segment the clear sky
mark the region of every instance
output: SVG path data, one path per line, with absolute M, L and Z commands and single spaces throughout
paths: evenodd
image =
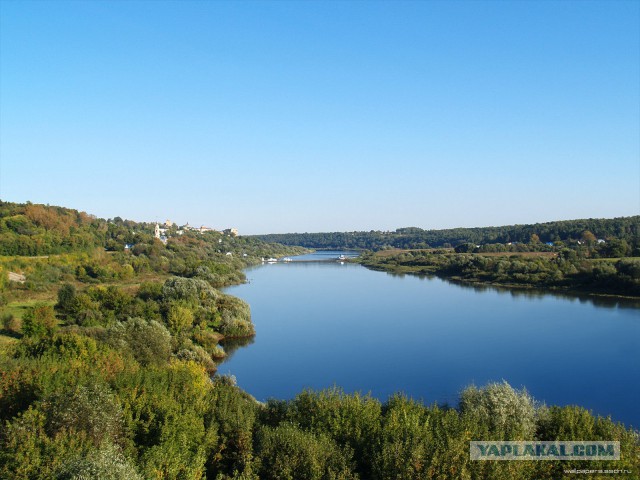
M 166 220 L 216 228 L 237 227 L 241 233 L 372 230 L 414 226 L 425 228 L 498 225 L 590 217 L 610 217 L 640 214 L 640 2 L 634 1 L 423 1 L 272 1 L 253 2 L 157 1 L 0 1 L 0 198 L 7 201 L 45 203 L 76 208 L 107 218 L 119 216 L 136 220 Z

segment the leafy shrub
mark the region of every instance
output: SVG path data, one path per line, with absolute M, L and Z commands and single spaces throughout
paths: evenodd
M 251 474 L 254 457 L 253 438 L 259 406 L 254 399 L 235 385 L 235 376 L 214 376 L 212 396 L 208 404 L 210 411 L 208 422 L 217 427 L 218 437 L 215 447 L 209 456 L 207 474 L 207 478 L 214 478 L 218 475 L 228 475 Z
M 22 323 L 22 331 L 25 336 L 29 336 L 38 337 L 52 334 L 57 324 L 53 307 L 45 304 L 37 304 L 27 310 L 23 316 Z
M 74 301 L 72 309 L 67 317 L 67 323 L 74 323 L 84 327 L 90 327 L 104 324 L 104 316 L 101 310 L 100 302 L 93 299 L 87 293 L 79 293 L 74 297 Z
M 363 476 L 369 477 L 368 469 L 373 459 L 373 444 L 371 440 L 379 437 L 381 425 L 381 405 L 379 401 L 369 396 L 363 396 L 357 393 L 350 395 L 345 394 L 341 389 L 336 387 L 318 392 L 306 391 L 298 395 L 290 402 L 287 414 L 287 418 L 305 430 L 326 434 L 342 447 L 347 446 L 355 452 L 355 457 L 359 463 L 358 469 Z
M 178 334 L 188 329 L 193 325 L 194 315 L 192 311 L 189 307 L 175 303 L 171 303 L 167 316 L 167 322 L 170 329 L 174 334 Z
M 536 426 L 536 410 L 534 400 L 525 390 L 519 391 L 512 388 L 505 380 L 501 383 L 491 383 L 480 389 L 473 386 L 466 388 L 461 394 L 459 407 L 462 414 L 472 417 L 478 423 L 487 427 L 489 436 L 493 439 L 516 440 L 526 440 L 534 437 Z
M 44 402 L 44 409 L 47 415 L 46 430 L 49 436 L 55 436 L 58 432 L 66 430 L 84 434 L 97 446 L 101 444 L 106 440 L 117 441 L 122 435 L 122 410 L 117 398 L 106 385 L 94 382 L 88 385 L 79 385 L 71 391 L 62 391 L 48 397 Z
M 192 335 L 193 340 L 213 356 L 220 358 L 225 356 L 224 350 L 218 346 L 219 341 L 224 337 L 221 334 L 200 328 L 194 328 Z
M 163 293 L 163 284 L 156 282 L 145 282 L 141 283 L 138 291 L 137 296 L 143 300 L 152 300 L 157 301 L 161 300 Z
M 217 302 L 217 307 L 221 315 L 219 330 L 226 337 L 243 337 L 250 336 L 255 334 L 254 326 L 251 321 L 251 317 L 250 308 L 248 304 L 239 298 L 228 295 L 222 295 Z
M 165 281 L 162 290 L 164 299 L 168 301 L 173 300 L 181 300 L 196 305 L 202 304 L 205 305 L 213 305 L 220 295 L 209 283 L 204 280 L 196 278 L 190 278 L 174 277 Z
M 106 341 L 116 348 L 122 349 L 131 353 L 136 360 L 142 365 L 159 364 L 166 363 L 171 353 L 171 335 L 163 325 L 153 320 L 149 321 L 141 318 L 133 318 L 124 322 L 113 325 L 107 332 Z
M 106 442 L 99 449 L 91 452 L 86 456 L 82 457 L 78 457 L 68 462 L 61 468 L 56 477 L 56 480 L 142 480 L 142 476 L 137 471 L 135 467 L 120 451 L 114 444 Z
M 45 431 L 46 418 L 42 411 L 32 407 L 3 425 L 2 434 L 0 438 L 0 478 L 15 480 L 50 480 L 55 477 L 55 473 L 65 464 L 67 459 L 78 455 L 88 450 L 91 446 L 83 437 L 76 434 L 64 431 L 59 433 L 55 438 L 50 438 Z
M 75 307 L 76 293 L 76 288 L 72 284 L 66 283 L 59 288 L 57 297 L 58 299 L 56 306 L 56 310 L 57 309 L 64 314 L 72 313 Z
M 2 327 L 4 331 L 12 333 L 17 333 L 20 328 L 20 320 L 11 313 L 9 312 L 2 315 Z
M 183 361 L 192 361 L 199 364 L 204 367 L 209 374 L 213 374 L 216 370 L 216 366 L 208 352 L 205 349 L 198 345 L 192 345 L 188 348 L 184 348 L 178 351 L 175 355 L 175 357 Z
M 392 479 L 409 480 L 427 478 L 427 473 L 429 466 L 429 446 L 432 440 L 430 425 L 426 409 L 420 404 L 401 395 L 396 395 L 390 399 L 385 408 L 381 433 L 376 439 L 372 439 L 377 445 L 372 463 L 374 478 L 381 480 Z
M 292 480 L 357 479 L 358 477 L 352 470 L 352 466 L 349 458 L 350 454 L 343 451 L 330 439 L 326 436 L 303 431 L 291 424 L 283 424 L 274 428 L 265 427 L 261 429 L 258 436 L 256 452 L 260 459 L 259 478 L 266 480 Z

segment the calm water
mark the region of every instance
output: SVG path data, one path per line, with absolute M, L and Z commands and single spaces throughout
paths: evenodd
M 230 358 L 218 368 L 220 373 L 235 375 L 240 386 L 260 400 L 292 397 L 306 387 L 320 389 L 336 384 L 348 391 L 368 392 L 382 400 L 398 390 L 429 403 L 437 402 L 455 404 L 459 391 L 469 384 L 483 385 L 488 382 L 506 380 L 515 388 L 525 386 L 537 400 L 560 405 L 577 404 L 637 427 L 640 423 L 640 310 L 613 302 L 597 305 L 590 301 L 547 295 L 527 295 L 489 289 L 480 290 L 457 285 L 435 278 L 399 276 L 373 271 L 350 263 L 292 263 L 260 266 L 246 271 L 250 284 L 227 288 L 227 292 L 244 299 L 250 304 L 257 334 L 253 341 L 237 349 L 228 344 Z M 336 257 L 338 253 L 296 257 L 306 259 Z

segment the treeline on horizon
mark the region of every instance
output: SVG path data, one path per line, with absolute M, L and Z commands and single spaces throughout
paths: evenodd
M 121 242 L 123 249 L 125 243 L 133 240 L 133 227 L 138 227 L 139 232 L 154 234 L 150 224 L 140 224 L 128 221 L 109 222 L 86 213 L 62 207 L 28 203 L 22 204 L 0 201 L 0 255 L 20 255 L 31 256 L 64 253 L 90 249 L 99 246 L 106 246 L 107 241 L 122 235 Z
M 577 244 L 582 239 L 584 232 L 590 232 L 598 239 L 606 240 L 612 238 L 626 241 L 636 252 L 640 247 L 640 216 L 631 216 L 608 219 L 582 219 L 530 224 L 490 227 L 458 228 L 434 230 L 425 230 L 416 227 L 400 228 L 393 232 L 376 231 L 311 233 L 296 233 L 257 235 L 254 237 L 266 241 L 317 249 L 340 249 L 379 250 L 392 248 L 401 249 L 451 248 L 467 243 L 476 245 L 497 244 L 529 243 L 534 234 L 544 246 L 547 242 L 560 243 L 569 246 Z
M 103 219 L 91 214 L 73 209 L 27 202 L 23 204 L 0 201 L 0 255 L 35 256 L 85 251 L 90 251 L 98 247 L 102 247 L 109 251 L 124 251 L 126 245 L 147 244 L 153 243 L 155 222 L 139 222 L 118 217 L 111 219 Z M 217 240 L 221 237 L 230 237 L 221 232 L 211 231 L 203 233 L 185 231 L 185 238 L 197 238 L 201 240 Z M 167 230 L 168 236 L 176 239 L 178 226 L 174 224 L 170 226 L 161 225 Z M 221 244 L 218 249 L 227 246 Z M 252 243 L 247 238 L 245 243 Z
M 111 219 L 103 219 L 91 214 L 73 209 L 27 202 L 23 204 L 0 201 L 0 255 L 9 256 L 36 256 L 69 253 L 92 252 L 98 247 L 111 252 L 124 252 L 127 246 L 131 246 L 131 253 L 138 255 L 147 250 L 162 249 L 162 245 L 154 236 L 155 222 L 139 222 L 118 217 Z M 222 232 L 212 231 L 203 233 L 186 231 L 181 235 L 177 235 L 178 225 L 166 226 L 169 239 L 166 246 L 170 251 L 180 249 L 179 244 L 188 248 L 196 246 L 198 251 L 187 257 L 193 258 L 220 253 L 237 253 L 258 259 L 266 254 L 279 254 L 278 249 L 282 250 L 281 245 L 269 245 L 265 242 L 247 237 L 236 237 Z M 164 251 L 164 255 L 171 256 Z

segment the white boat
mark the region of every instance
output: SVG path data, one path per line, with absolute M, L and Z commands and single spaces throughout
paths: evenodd
M 291 262 L 292 262 L 292 259 L 288 257 L 286 257 L 281 260 L 286 263 Z
M 277 259 L 273 258 L 268 258 L 267 261 L 267 263 L 277 263 Z

